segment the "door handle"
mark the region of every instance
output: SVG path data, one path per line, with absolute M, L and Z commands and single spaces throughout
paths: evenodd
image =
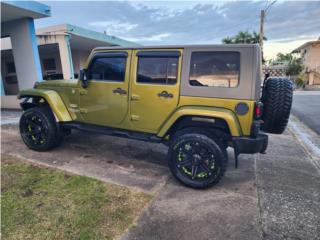
M 123 95 L 127 94 L 127 91 L 121 88 L 119 88 L 111 90 L 114 92 L 112 93 L 117 93 L 121 95 Z
M 161 91 L 163 92 L 156 94 L 160 97 L 169 98 L 173 98 L 173 94 L 171 93 L 166 92 L 168 91 Z
M 136 101 L 138 101 L 140 98 L 140 96 L 136 94 L 132 94 L 131 96 L 131 100 Z
M 79 91 L 80 95 L 86 95 L 87 94 L 87 90 L 83 89 L 82 89 Z

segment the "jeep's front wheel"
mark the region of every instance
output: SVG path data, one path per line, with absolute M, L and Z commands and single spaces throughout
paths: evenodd
M 33 150 L 40 151 L 45 151 L 53 148 L 60 144 L 62 137 L 52 112 L 48 107 L 35 107 L 24 111 L 20 119 L 19 128 L 20 128 L 20 132 L 22 139 L 27 146 L 29 148 Z
M 168 154 L 169 166 L 172 173 L 178 180 L 187 186 L 194 188 L 206 188 L 217 184 L 223 175 L 225 168 L 225 158 L 222 148 L 214 140 L 205 134 L 199 133 L 188 133 L 181 135 L 179 135 L 173 139 L 171 145 L 170 145 Z

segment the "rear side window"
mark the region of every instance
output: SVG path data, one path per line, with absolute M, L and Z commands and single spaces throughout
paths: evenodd
M 163 52 L 154 52 L 151 54 L 142 54 L 138 55 L 137 83 L 151 84 L 155 84 L 174 85 L 177 81 L 178 60 L 180 55 Z
M 88 71 L 89 76 L 88 77 L 89 79 L 105 81 L 108 81 L 123 82 L 125 78 L 126 60 L 128 59 L 125 57 L 96 57 L 91 64 Z
M 239 83 L 240 69 L 240 52 L 231 52 L 193 52 L 191 56 L 190 70 L 189 79 L 189 83 L 191 86 L 212 87 L 223 87 L 232 88 L 237 87 Z

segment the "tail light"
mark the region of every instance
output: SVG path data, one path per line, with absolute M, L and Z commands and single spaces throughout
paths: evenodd
M 255 105 L 254 114 L 255 119 L 260 119 L 262 117 L 263 111 L 263 104 L 261 102 L 257 102 Z

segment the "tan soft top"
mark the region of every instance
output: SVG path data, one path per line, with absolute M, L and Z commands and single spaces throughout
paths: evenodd
M 213 48 L 217 48 L 221 47 L 226 48 L 259 48 L 259 44 L 201 44 L 197 45 L 166 45 L 146 46 L 141 46 L 125 47 L 117 46 L 109 47 L 111 46 L 105 47 L 97 47 L 93 49 L 93 51 L 110 50 L 129 50 L 158 49 L 198 49 L 205 48 L 203 49 Z

